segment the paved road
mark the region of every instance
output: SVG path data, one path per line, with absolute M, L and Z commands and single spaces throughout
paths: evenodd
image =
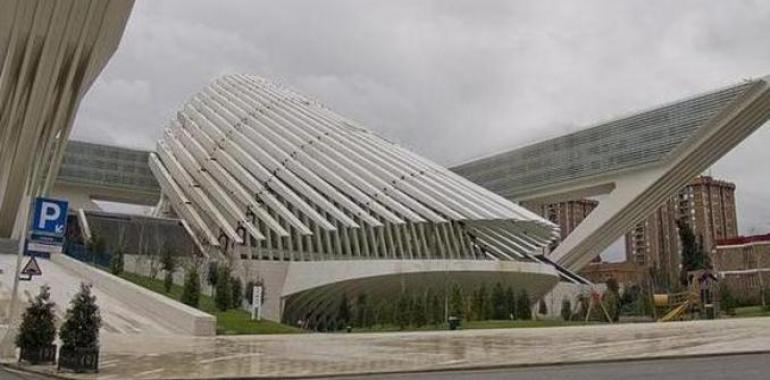
M 51 378 L 34 375 L 13 371 L 7 370 L 9 369 L 0 368 L 0 380 L 50 380 Z
M 759 354 L 755 355 L 727 356 L 702 358 L 662 360 L 601 364 L 590 364 L 512 369 L 488 371 L 447 372 L 395 375 L 381 375 L 362 377 L 346 377 L 347 380 L 363 379 L 370 380 L 387 380 L 404 379 L 427 380 L 475 380 L 479 379 L 490 380 L 612 380 L 616 379 L 633 380 L 749 380 L 770 378 L 770 354 Z

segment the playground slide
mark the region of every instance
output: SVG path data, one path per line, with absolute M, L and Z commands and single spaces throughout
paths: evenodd
M 675 320 L 679 318 L 686 311 L 690 304 L 690 301 L 687 301 L 672 310 L 664 316 L 657 321 L 660 322 L 667 322 Z

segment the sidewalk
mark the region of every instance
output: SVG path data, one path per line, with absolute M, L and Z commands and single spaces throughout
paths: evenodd
M 199 338 L 178 336 L 155 336 L 103 333 L 103 351 L 100 374 L 95 375 L 64 374 L 68 377 L 84 379 L 134 379 L 276 377 L 411 371 L 583 362 L 601 360 L 621 360 L 770 350 L 770 318 L 712 321 L 587 326 L 522 329 L 363 334 L 317 334 Z

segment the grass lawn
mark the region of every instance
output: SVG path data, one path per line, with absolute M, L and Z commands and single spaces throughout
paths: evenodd
M 547 320 L 531 320 L 527 321 L 521 320 L 498 320 L 476 321 L 463 321 L 459 329 L 467 330 L 476 329 L 495 329 L 518 328 L 551 327 L 572 326 L 576 326 L 597 323 L 591 322 L 572 321 L 566 322 L 559 319 Z M 369 328 L 354 328 L 352 332 L 384 332 L 407 331 L 422 331 L 447 330 L 448 327 L 445 323 L 437 326 L 430 325 L 419 327 L 410 326 L 402 330 L 397 326 L 393 325 L 376 325 Z
M 750 306 L 748 307 L 741 307 L 735 308 L 735 313 L 734 317 L 739 318 L 762 317 L 770 317 L 770 310 L 764 310 L 762 306 Z
M 206 295 L 201 294 L 199 309 L 216 317 L 217 321 L 217 334 L 226 335 L 253 334 L 275 334 L 302 333 L 304 330 L 294 327 L 266 320 L 258 321 L 252 321 L 250 318 L 250 313 L 241 309 L 233 309 L 223 312 L 218 310 L 215 306 L 213 298 Z M 120 277 L 131 282 L 160 294 L 164 295 L 175 300 L 179 300 L 181 296 L 183 288 L 178 285 L 173 285 L 170 293 L 164 293 L 163 281 L 131 273 L 123 272 Z

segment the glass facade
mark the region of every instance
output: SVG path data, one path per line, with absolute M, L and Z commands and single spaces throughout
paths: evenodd
M 464 164 L 451 170 L 481 185 L 502 195 L 511 197 L 522 192 L 540 187 L 641 166 L 658 162 L 752 86 L 755 82 L 746 82 L 738 85 L 674 103 L 649 111 L 612 121 L 567 135 Z
M 154 193 L 159 193 L 159 186 L 148 166 L 148 160 L 149 152 L 69 140 L 58 176 L 57 182 L 66 184 L 111 187 L 116 187 L 126 190 Z

